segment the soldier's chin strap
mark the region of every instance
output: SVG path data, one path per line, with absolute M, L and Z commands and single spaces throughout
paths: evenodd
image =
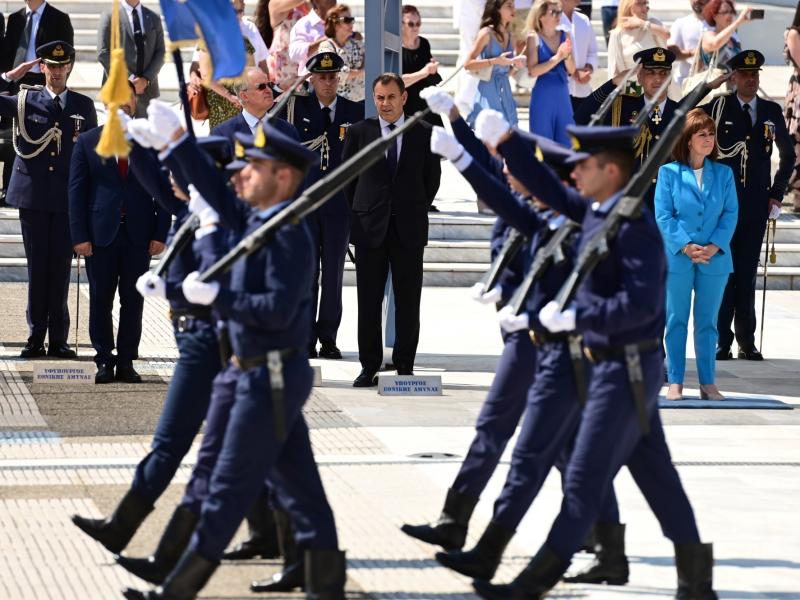
M 62 130 L 57 127 L 53 127 L 49 129 L 39 138 L 35 140 L 31 138 L 27 132 L 25 125 L 25 113 L 26 99 L 28 91 L 32 89 L 41 90 L 41 86 L 30 86 L 23 84 L 17 96 L 17 115 L 12 128 L 12 141 L 15 152 L 20 158 L 29 159 L 37 156 L 45 150 L 51 141 L 55 140 L 57 147 L 57 151 L 60 155 Z M 33 146 L 39 146 L 36 150 L 29 154 L 25 154 L 18 148 L 18 136 Z
M 741 140 L 727 147 L 723 147 L 719 145 L 719 136 L 717 136 L 718 159 L 732 158 L 740 154 L 740 176 L 742 180 L 742 184 L 746 187 L 746 169 L 748 157 L 748 150 L 746 140 Z M 712 118 L 715 122 L 718 131 L 727 96 L 722 94 L 712 110 Z

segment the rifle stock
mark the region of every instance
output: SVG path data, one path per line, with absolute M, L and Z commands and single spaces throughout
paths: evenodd
M 512 230 L 504 243 L 497 256 L 479 282 L 483 284 L 482 293 L 486 293 L 495 287 L 503 271 L 511 262 L 519 252 L 523 244 L 525 238 L 518 230 Z

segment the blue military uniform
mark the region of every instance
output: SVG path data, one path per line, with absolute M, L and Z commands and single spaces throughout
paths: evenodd
M 28 304 L 26 313 L 29 329 L 28 343 L 22 357 L 44 356 L 43 339 L 49 334 L 49 355 L 68 358 L 76 356 L 66 345 L 70 321 L 67 300 L 72 254 L 72 246 L 67 215 L 68 204 L 67 197 L 70 161 L 73 148 L 80 134 L 98 125 L 93 101 L 87 96 L 67 89 L 56 97 L 47 87 L 22 89 L 19 93 L 24 95 L 24 109 L 18 115 L 18 96 L 0 96 L 0 115 L 14 119 L 15 144 L 17 152 L 7 193 L 7 204 L 18 208 L 28 267 Z M 74 48 L 65 42 L 54 42 L 37 47 L 37 56 L 49 64 L 59 65 L 71 64 L 74 58 Z M 0 79 L 0 92 L 10 86 L 8 82 Z
M 720 150 L 720 161 L 733 169 L 739 205 L 737 226 L 731 241 L 733 272 L 729 277 L 718 316 L 718 358 L 728 358 L 735 334 L 741 357 L 762 358 L 755 346 L 756 314 L 755 305 L 756 275 L 771 199 L 781 201 L 788 186 L 788 181 L 794 167 L 795 153 L 793 142 L 787 130 L 780 106 L 775 102 L 757 97 L 753 100 L 755 116 L 746 114 L 739 97 L 735 94 L 717 97 L 704 107 L 717 123 L 717 143 Z M 731 59 L 730 64 L 735 70 L 759 70 L 765 59 L 758 51 L 746 50 Z M 779 167 L 773 179 L 771 173 L 771 157 L 776 143 L 780 154 Z
M 342 358 L 336 346 L 337 333 L 342 317 L 342 293 L 344 266 L 349 242 L 350 212 L 343 191 L 339 191 L 321 207 L 308 216 L 307 221 L 317 255 L 312 283 L 312 298 L 311 315 L 312 329 L 308 345 L 310 356 L 316 356 L 316 345 L 318 340 L 322 347 L 319 354 L 320 358 Z M 287 104 L 286 118 L 297 129 L 302 143 L 319 154 L 319 160 L 311 167 L 304 183 L 304 188 L 312 185 L 340 165 L 343 145 L 349 126 L 364 119 L 363 103 L 354 102 L 338 95 L 329 106 L 324 107 L 312 89 L 310 94 L 293 96 Z M 313 74 L 339 73 L 345 62 L 335 53 L 324 52 L 311 57 L 305 66 Z

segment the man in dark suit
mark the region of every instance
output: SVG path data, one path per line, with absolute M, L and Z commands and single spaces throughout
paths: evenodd
M 780 204 L 785 193 L 795 160 L 794 144 L 787 131 L 780 105 L 757 96 L 760 78 L 759 73 L 765 57 L 756 50 L 745 50 L 731 59 L 728 64 L 733 70 L 732 79 L 737 91 L 733 94 L 718 97 L 704 107 L 717 123 L 717 142 L 720 153 L 720 160 L 733 169 L 739 205 L 738 221 L 731 243 L 733 270 L 729 277 L 718 316 L 718 344 L 716 356 L 718 360 L 732 359 L 731 346 L 735 337 L 738 347 L 738 357 L 747 360 L 764 360 L 755 343 L 756 318 L 755 301 L 756 276 L 761 246 L 771 209 L 780 214 Z M 771 173 L 771 157 L 775 143 L 778 147 L 780 156 L 779 167 L 773 179 Z M 732 322 L 735 332 L 731 331 Z
M 79 138 L 72 155 L 69 184 L 69 222 L 72 244 L 76 254 L 85 257 L 90 290 L 90 308 L 89 331 L 97 365 L 96 383 L 109 383 L 114 380 L 138 384 L 142 379 L 133 367 L 133 360 L 137 358 L 142 329 L 143 296 L 136 291 L 135 282 L 148 269 L 151 257 L 162 251 L 171 220 L 169 213 L 161 208 L 142 186 L 129 168 L 128 158 L 102 159 L 95 150 L 103 128 L 98 126 Z M 112 308 L 117 287 L 120 295 L 120 314 L 115 356 L 111 353 L 115 346 L 113 333 Z M 135 113 L 136 97 L 132 82 L 130 101 L 120 108 L 129 116 Z
M 21 355 L 24 359 L 45 356 L 44 339 L 49 330 L 48 356 L 74 359 L 75 353 L 67 344 L 69 321 L 67 298 L 72 256 L 72 245 L 67 217 L 67 192 L 70 161 L 74 145 L 82 133 L 97 126 L 96 112 L 91 98 L 67 89 L 66 84 L 74 62 L 74 48 L 65 41 L 54 41 L 37 48 L 37 60 L 27 62 L 3 74 L 0 80 L 0 91 L 22 78 L 39 60 L 46 80 L 45 88 L 25 89 L 18 92 L 24 96 L 23 110 L 17 111 L 18 96 L 0 96 L 0 115 L 15 120 L 17 153 L 7 195 L 9 204 L 18 208 L 27 261 L 29 283 L 27 317 L 30 332 L 27 343 Z
M 320 159 L 310 170 L 305 181 L 306 188 L 340 165 L 344 142 L 349 126 L 364 119 L 363 103 L 353 102 L 337 94 L 338 74 L 344 66 L 344 60 L 334 52 L 324 52 L 311 57 L 305 67 L 313 74 L 310 78 L 312 92 L 307 95 L 296 95 L 288 102 L 288 120 L 295 126 L 303 143 L 320 155 Z M 330 359 L 342 359 L 342 354 L 335 342 L 342 316 L 342 290 L 345 259 L 349 242 L 350 212 L 343 192 L 339 192 L 307 218 L 315 248 L 315 273 L 312 286 L 312 329 L 309 344 L 309 356 Z M 316 344 L 318 339 L 321 346 L 318 354 Z
M 146 109 L 151 99 L 159 97 L 158 74 L 164 63 L 165 56 L 164 33 L 159 15 L 144 6 L 137 0 L 123 0 L 119 13 L 121 40 L 125 55 L 128 71 L 137 96 L 136 109 L 136 117 L 146 117 Z M 103 68 L 103 83 L 109 72 L 111 48 L 110 48 L 111 14 L 109 10 L 102 15 L 97 34 L 97 58 Z
M 419 335 L 419 318 L 423 271 L 423 252 L 428 238 L 428 209 L 439 187 L 441 171 L 439 158 L 430 151 L 431 126 L 423 121 L 402 134 L 389 147 L 384 158 L 362 173 L 345 188 L 345 196 L 352 211 L 350 240 L 355 245 L 358 309 L 358 336 L 359 354 L 362 370 L 354 382 L 355 388 L 377 385 L 377 373 L 382 362 L 381 309 L 386 278 L 390 267 L 396 302 L 396 337 L 393 353 L 393 362 L 399 375 L 412 375 Z M 391 132 L 404 123 L 403 106 L 407 97 L 401 77 L 391 72 L 377 77 L 372 86 L 378 117 L 367 119 L 350 127 L 346 138 L 342 155 L 343 162 L 374 140 Z

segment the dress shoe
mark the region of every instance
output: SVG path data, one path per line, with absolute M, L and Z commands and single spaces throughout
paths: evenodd
M 47 355 L 48 357 L 52 357 L 66 359 L 73 359 L 77 358 L 76 352 L 69 347 L 67 343 L 59 343 L 55 344 L 50 344 L 48 348 Z
M 310 345 L 308 348 L 308 357 L 311 358 L 317 358 L 318 356 L 316 345 Z
M 337 360 L 342 358 L 341 352 L 338 348 L 334 343 L 323 343 L 319 351 L 319 358 Z
M 415 525 L 403 524 L 400 530 L 412 537 L 427 543 L 437 545 L 448 551 L 463 549 L 470 519 L 479 498 L 466 495 L 451 487 L 447 493 L 443 508 L 439 518 L 436 522 L 429 524 Z
M 147 500 L 131 489 L 124 496 L 110 517 L 103 519 L 87 518 L 76 514 L 71 517 L 72 522 L 85 533 L 102 544 L 106 549 L 113 553 L 118 554 L 125 548 L 149 513 L 153 510 L 154 506 Z
M 121 382 L 134 384 L 142 382 L 142 378 L 131 365 L 117 365 L 116 369 L 115 380 Z
M 682 384 L 670 384 L 666 394 L 666 400 L 671 401 L 679 401 L 683 400 L 682 391 Z
M 726 399 L 713 384 L 707 386 L 700 384 L 700 397 L 702 400 L 721 401 Z
M 734 359 L 730 348 L 721 347 L 717 347 L 716 354 L 716 360 L 722 361 L 725 360 L 729 360 Z
M 21 352 L 19 357 L 29 359 L 42 357 L 46 356 L 46 352 L 43 344 L 41 343 L 33 342 L 29 340 Z
M 402 376 L 412 376 L 414 375 L 413 370 L 412 368 L 406 367 L 397 367 L 397 375 Z
M 395 370 L 395 366 L 393 362 L 386 362 L 383 367 L 380 368 L 381 371 L 388 371 Z
M 294 563 L 285 567 L 281 572 L 273 574 L 271 577 L 261 580 L 253 580 L 250 585 L 250 590 L 257 593 L 272 592 L 288 592 L 297 589 L 304 589 L 305 585 L 305 563 L 303 558 Z
M 101 363 L 97 365 L 97 372 L 95 376 L 95 384 L 106 384 L 114 382 L 114 369 L 112 364 L 108 363 Z
M 363 369 L 362 370 L 353 383 L 353 387 L 373 387 L 377 385 L 378 381 L 377 375 L 374 371 Z
M 746 349 L 739 348 L 737 358 L 752 361 L 763 361 L 763 356 L 759 350 L 754 346 L 752 348 Z

